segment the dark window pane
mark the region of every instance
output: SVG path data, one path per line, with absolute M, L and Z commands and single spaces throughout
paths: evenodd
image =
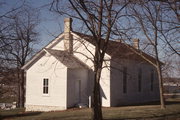
M 46 85 L 48 85 L 48 79 L 46 79 Z
M 154 72 L 155 71 L 151 70 L 151 78 L 150 76 L 151 80 L 151 91 L 153 91 L 154 78 Z
M 45 84 L 45 79 L 43 79 L 43 87 Z
M 46 87 L 46 92 L 48 95 L 48 87 Z
M 43 79 L 43 92 L 44 94 L 48 94 L 48 79 Z
M 45 87 L 43 87 L 43 93 L 45 93 Z
M 123 93 L 127 93 L 127 68 L 125 66 L 123 69 Z
M 142 77 L 142 71 L 143 70 L 139 69 L 138 78 L 138 91 L 141 92 L 141 87 L 142 83 L 141 85 Z

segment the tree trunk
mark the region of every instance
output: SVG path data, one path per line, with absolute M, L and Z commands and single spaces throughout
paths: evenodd
M 162 74 L 161 67 L 159 62 L 157 62 L 157 68 L 159 83 L 160 97 L 161 109 L 165 109 L 165 105 L 163 93 L 163 85 Z
M 18 72 L 19 76 L 19 86 L 18 90 L 19 88 L 18 95 L 19 93 L 18 98 L 18 103 L 20 108 L 23 108 L 24 106 L 24 98 L 25 100 L 24 95 L 25 91 L 24 86 L 24 79 L 25 81 L 24 76 L 24 70 L 20 70 L 19 74 Z
M 165 109 L 165 105 L 163 93 L 163 85 L 162 74 L 161 67 L 159 59 L 158 54 L 157 46 L 155 46 L 156 62 L 156 67 L 158 75 L 159 84 L 160 98 L 161 109 Z
M 94 82 L 93 99 L 93 120 L 102 120 L 102 116 L 101 101 L 100 86 L 100 80 L 101 70 L 102 68 L 101 67 L 97 67 L 96 69 L 95 67 L 94 73 L 95 71 Z
M 18 79 L 17 77 L 18 81 L 18 86 L 17 84 L 18 93 L 17 106 L 18 107 L 20 107 L 20 98 L 21 100 L 20 93 L 21 93 L 20 88 L 20 73 L 19 69 L 17 69 L 18 73 L 17 71 L 17 75 Z

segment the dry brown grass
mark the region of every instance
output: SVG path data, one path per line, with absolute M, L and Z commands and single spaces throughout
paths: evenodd
M 166 109 L 162 110 L 159 105 L 151 105 L 131 106 L 118 107 L 108 108 L 103 108 L 103 116 L 105 120 L 114 120 L 133 119 L 157 119 L 159 120 L 170 119 L 174 120 L 178 118 L 179 117 L 180 119 L 180 103 L 176 101 L 177 102 L 171 102 L 167 105 Z M 1 119 L 6 119 L 25 120 L 90 120 L 92 115 L 91 109 L 85 108 L 87 109 L 70 109 L 65 111 L 47 112 L 24 112 L 24 109 L 18 109 L 6 111 L 0 111 Z

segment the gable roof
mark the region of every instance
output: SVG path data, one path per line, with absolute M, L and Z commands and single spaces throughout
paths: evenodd
M 121 59 L 123 58 L 135 60 L 141 61 L 145 61 L 150 63 L 151 64 L 156 64 L 156 59 L 153 57 L 140 50 L 137 49 L 132 46 L 125 43 L 114 41 L 110 40 L 108 44 L 108 45 L 106 53 L 112 57 L 113 58 Z M 72 32 L 74 33 L 81 37 L 82 38 L 86 40 L 92 44 L 95 45 L 95 41 L 93 41 L 93 36 L 88 35 L 77 32 Z M 103 38 L 102 40 L 102 44 L 101 48 L 104 44 L 103 42 L 104 40 Z M 162 61 L 161 64 L 163 64 Z
M 53 40 L 47 45 L 44 47 L 28 61 L 22 68 L 22 69 L 26 69 L 34 63 L 34 61 L 35 61 L 44 55 L 45 51 L 47 51 L 48 52 L 59 60 L 66 66 L 70 68 L 81 67 L 79 68 L 83 67 L 87 68 L 87 65 L 86 65 L 73 55 L 68 55 L 70 54 L 66 51 L 58 50 L 53 50 L 49 48 L 51 48 L 57 43 L 61 41 L 64 37 L 64 34 L 62 33 L 58 35 L 58 37 Z M 134 47 L 124 43 L 110 40 L 108 46 L 106 53 L 112 57 L 112 58 L 119 59 L 129 59 L 141 61 L 145 61 L 153 65 L 154 64 L 156 64 L 156 62 L 155 58 L 147 54 L 140 50 L 134 48 Z M 95 45 L 95 41 L 93 40 L 93 36 L 88 35 L 81 33 L 73 31 L 74 32 L 70 32 L 75 34 L 81 38 L 89 42 L 94 45 Z M 69 63 L 63 61 L 63 59 L 66 59 L 65 56 L 69 58 L 70 58 Z M 76 65 L 70 65 L 71 62 L 72 64 L 74 59 Z M 102 47 L 104 43 L 102 42 Z M 162 61 L 161 64 L 163 64 Z M 103 39 L 101 40 L 103 41 Z M 67 60 L 68 62 L 68 59 Z
M 21 69 L 25 69 L 24 70 L 30 67 L 34 62 L 35 61 L 41 57 L 42 57 L 42 53 L 44 56 L 45 50 L 45 48 L 52 48 L 53 46 L 64 38 L 64 34 L 62 33 L 60 33 L 56 38 L 51 41 L 45 46 L 40 50 L 33 56 L 32 56 L 30 60 L 29 58 L 29 62 L 28 60 L 25 65 L 21 67 Z
M 20 68 L 24 70 L 25 70 L 29 68 L 31 66 L 39 59 L 45 54 L 45 51 L 42 49 L 38 52 L 32 57 L 31 58 L 25 65 Z
M 77 58 L 72 54 L 71 54 L 67 51 L 58 50 L 48 49 L 46 48 L 45 50 L 53 56 L 67 67 L 70 68 L 88 68 L 88 66 L 83 63 Z

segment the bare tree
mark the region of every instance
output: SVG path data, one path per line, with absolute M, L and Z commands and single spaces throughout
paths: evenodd
M 154 49 L 151 50 L 153 50 L 151 54 L 153 54 L 156 60 L 155 64 L 151 63 L 157 70 L 159 82 L 160 97 L 161 107 L 162 109 L 166 107 L 165 106 L 163 94 L 163 90 L 162 75 L 162 67 L 161 69 L 162 64 L 160 61 L 160 51 L 161 51 L 165 50 L 162 47 L 163 43 L 162 39 L 162 35 L 159 31 L 161 30 L 162 24 L 163 23 L 162 20 L 162 2 L 152 1 L 137 1 L 139 2 L 135 2 L 135 4 L 132 4 L 131 8 L 132 12 L 132 16 L 133 16 L 136 23 L 140 28 L 140 32 L 142 32 L 145 39 L 146 37 L 147 41 L 147 44 Z
M 177 73 L 178 76 L 180 73 L 180 61 L 179 58 L 176 62 L 176 66 L 177 65 L 176 67 Z
M 8 66 L 10 68 L 16 68 L 18 80 L 18 99 L 19 107 L 24 107 L 24 98 L 25 86 L 24 71 L 20 69 L 25 63 L 28 57 L 32 54 L 33 50 L 33 46 L 37 41 L 38 31 L 37 33 L 36 28 L 39 22 L 39 17 L 38 19 L 39 14 L 38 11 L 27 5 L 24 5 L 24 6 L 14 11 L 13 11 L 4 18 L 0 20 L 3 24 L 4 29 L 1 30 L 1 47 L 0 45 L 1 53 L 1 58 L 4 62 L 5 63 L 9 63 Z
M 159 31 L 161 33 L 165 43 L 167 44 L 167 47 L 169 47 L 169 54 L 178 54 L 176 55 L 180 56 L 179 42 L 180 36 L 179 34 L 180 30 L 180 2 L 177 0 L 167 0 L 159 1 L 161 0 L 157 0 L 154 2 L 159 2 L 161 3 L 162 11 L 161 10 L 162 16 L 161 14 L 162 19 L 161 23 L 164 25 L 160 27 L 162 27 L 160 31 L 160 28 Z
M 107 0 L 91 1 L 93 0 L 70 0 L 67 2 L 58 0 L 54 0 L 51 6 L 51 10 L 53 10 L 59 14 L 62 15 L 66 15 L 81 21 L 85 26 L 86 30 L 92 37 L 93 41 L 95 45 L 95 53 L 93 53 L 93 60 L 92 60 L 94 65 L 93 69 L 94 73 L 94 78 L 93 99 L 93 119 L 96 120 L 102 120 L 101 100 L 100 89 L 100 80 L 101 74 L 104 58 L 108 45 L 108 43 L 111 37 L 113 28 L 117 20 L 120 16 L 120 14 L 123 10 L 128 4 L 128 3 L 130 3 L 125 0 L 121 1 Z M 67 7 L 66 7 L 62 4 L 66 4 Z

